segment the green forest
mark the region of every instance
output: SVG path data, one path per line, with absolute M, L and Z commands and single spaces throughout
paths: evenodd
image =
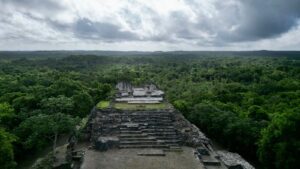
M 44 53 L 1 52 L 0 58 L 0 169 L 7 169 L 19 168 L 19 163 L 24 159 L 26 155 L 38 152 L 48 146 L 55 147 L 57 140 L 61 135 L 75 132 L 75 128 L 83 118 L 88 116 L 92 108 L 100 101 L 113 99 L 115 84 L 120 81 L 128 81 L 138 85 L 148 83 L 153 83 L 166 92 L 166 99 L 190 121 L 196 125 L 209 137 L 231 151 L 237 152 L 260 168 L 273 169 L 295 169 L 300 167 L 300 59 L 299 54 L 279 53 L 270 53 L 198 52 L 142 53 L 136 54 L 126 53 L 121 55 L 116 52 L 101 56 L 96 53 L 80 53 L 76 55 L 76 52 Z

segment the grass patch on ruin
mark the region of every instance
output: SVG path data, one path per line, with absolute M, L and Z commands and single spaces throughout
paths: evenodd
M 121 103 L 114 103 L 114 108 L 118 109 L 127 110 L 142 110 L 146 109 L 144 110 L 159 109 L 165 109 L 169 108 L 168 104 L 167 103 L 163 103 L 147 104 L 137 104 Z
M 101 101 L 95 106 L 99 109 L 104 109 L 109 107 L 110 103 L 109 101 Z

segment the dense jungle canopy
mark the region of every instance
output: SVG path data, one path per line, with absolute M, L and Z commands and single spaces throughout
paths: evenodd
M 117 52 L 75 52 L 0 52 L 0 164 L 2 169 L 18 168 L 19 161 L 24 160 L 24 154 L 30 154 L 39 151 L 52 144 L 55 137 L 72 132 L 81 119 L 87 116 L 95 104 L 102 100 L 109 100 L 113 98 L 115 84 L 119 81 L 129 81 L 137 85 L 147 83 L 154 83 L 166 92 L 166 99 L 189 120 L 196 125 L 209 137 L 213 139 L 231 151 L 237 152 L 262 168 L 277 169 L 285 169 L 298 168 L 300 164 L 299 152 L 300 148 L 300 52 L 294 52 L 168 52 L 145 53 Z

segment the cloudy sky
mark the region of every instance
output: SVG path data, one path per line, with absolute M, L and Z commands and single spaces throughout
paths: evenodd
M 108 50 L 134 50 L 145 51 L 168 50 L 259 50 L 263 49 L 272 50 L 300 50 L 300 0 L 0 0 L 0 50 Z

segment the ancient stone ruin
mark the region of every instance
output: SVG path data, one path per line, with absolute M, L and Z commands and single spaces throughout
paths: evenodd
M 202 168 L 208 168 L 212 166 L 216 168 L 235 168 L 240 167 L 246 169 L 250 169 L 247 162 L 239 156 L 231 156 L 227 158 L 226 153 L 217 152 L 212 148 L 211 141 L 199 129 L 184 118 L 182 114 L 171 107 L 163 109 L 128 110 L 124 109 L 117 109 L 110 105 L 110 108 L 102 109 L 102 110 L 94 108 L 91 113 L 88 124 L 87 129 L 88 136 L 93 148 L 99 151 L 106 151 L 110 149 L 143 149 L 143 152 L 138 153 L 137 155 L 146 156 L 164 156 L 164 152 L 180 152 L 183 146 L 193 147 L 195 155 L 199 160 L 199 165 L 202 165 Z M 155 85 L 145 85 L 145 87 L 137 89 L 129 84 L 127 83 L 119 83 L 117 86 L 118 92 L 114 102 L 125 102 L 128 104 L 157 104 L 165 101 L 163 98 L 163 92 L 157 89 Z M 235 162 L 231 164 L 228 159 Z M 155 98 L 161 99 L 158 102 Z M 148 149 L 150 150 L 145 152 L 144 149 Z
M 147 85 L 140 87 L 135 87 L 133 86 L 129 83 L 123 82 L 119 82 L 116 86 L 116 87 L 118 91 L 117 92 L 115 101 L 118 102 L 125 102 L 129 104 L 150 104 L 159 103 L 163 101 L 164 92 L 158 89 L 157 88 L 154 84 Z

